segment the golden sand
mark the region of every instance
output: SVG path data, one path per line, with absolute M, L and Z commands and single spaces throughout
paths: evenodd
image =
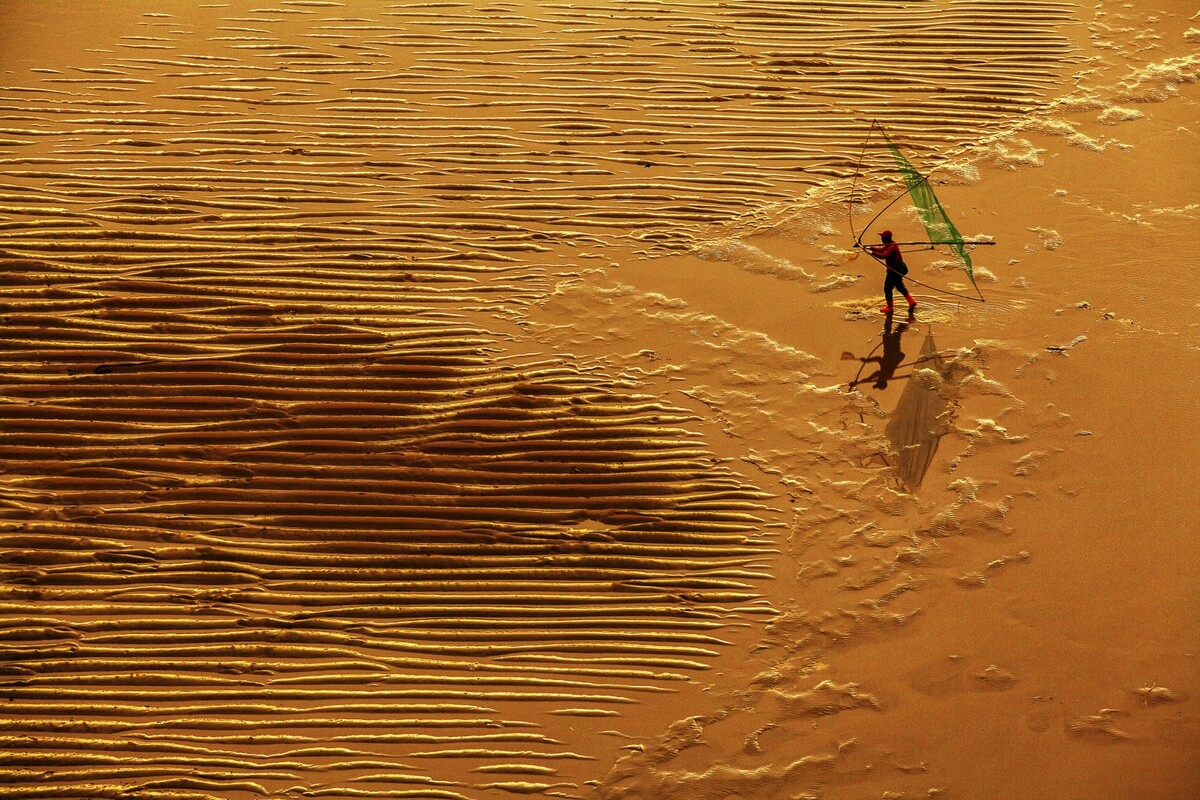
M 713 798 L 1193 798 L 1200 792 L 1197 411 L 1200 329 L 1191 263 L 1196 217 L 1200 19 L 1181 3 L 936 0 L 929 2 L 346 2 L 77 3 L 7 0 L 0 8 L 0 257 L 5 268 L 0 443 L 3 538 L 0 797 L 105 798 Z M 982 302 L 952 254 L 908 248 L 917 315 L 883 326 L 880 266 L 851 247 L 889 227 L 904 241 L 925 235 L 901 184 L 871 122 L 876 119 L 922 171 L 965 236 L 998 243 L 973 250 Z

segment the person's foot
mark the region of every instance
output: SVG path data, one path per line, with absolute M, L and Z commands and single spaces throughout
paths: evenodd
M 916 307 L 917 303 L 916 299 L 908 298 L 907 303 L 908 301 L 908 306 L 910 311 Z
M 893 314 L 893 307 L 890 303 L 881 308 L 881 311 L 886 314 Z

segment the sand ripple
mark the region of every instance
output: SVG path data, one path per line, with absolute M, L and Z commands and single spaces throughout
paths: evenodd
M 402 3 L 365 13 L 345 3 L 286 0 L 271 7 L 200 5 L 185 18 L 155 12 L 76 65 L 51 64 L 0 88 L 3 293 L 3 583 L 0 587 L 5 797 L 227 798 L 249 796 L 464 798 L 506 793 L 578 796 L 627 739 L 648 736 L 703 701 L 700 678 L 721 653 L 744 653 L 774 613 L 761 587 L 771 577 L 782 504 L 713 456 L 692 415 L 597 362 L 562 352 L 527 354 L 512 318 L 595 260 L 691 249 L 713 226 L 852 172 L 869 118 L 885 110 L 913 149 L 948 144 L 1040 101 L 1074 53 L 1057 32 L 1069 10 L 1056 2 L 960 2 L 902 12 L 883 2 L 538 4 Z

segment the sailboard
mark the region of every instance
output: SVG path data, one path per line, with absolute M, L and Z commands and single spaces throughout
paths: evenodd
M 978 297 L 971 297 L 949 290 L 931 286 L 909 276 L 905 278 L 911 282 L 939 292 L 982 302 L 986 302 L 975 280 L 974 267 L 968 248 L 979 245 L 995 245 L 992 240 L 965 239 L 951 220 L 934 192 L 929 180 L 929 176 L 918 171 L 899 149 L 876 120 L 868 133 L 868 141 L 873 130 L 878 129 L 884 140 L 906 189 L 885 205 L 856 237 L 856 247 L 862 247 L 862 238 L 885 212 L 907 194 L 911 200 L 924 226 L 928 240 L 897 242 L 902 245 L 923 245 L 932 248 L 941 245 L 948 245 L 957 258 Z M 862 156 L 855 174 L 856 182 L 862 161 Z M 853 233 L 853 217 L 851 212 L 851 232 Z M 867 146 L 864 141 L 864 155 Z

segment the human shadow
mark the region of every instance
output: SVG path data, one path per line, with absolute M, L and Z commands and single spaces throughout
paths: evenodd
M 875 347 L 867 357 L 857 359 L 862 363 L 856 378 L 849 382 L 850 389 L 865 383 L 872 383 L 874 388 L 882 390 L 887 388 L 888 382 L 898 377 L 908 377 L 904 375 L 897 376 L 895 371 L 904 365 L 905 354 L 901 347 L 903 334 L 907 331 L 914 318 L 910 311 L 908 318 L 894 326 L 894 316 L 889 313 L 886 318 L 880 344 Z M 862 378 L 862 372 L 867 364 L 877 364 L 877 370 Z M 842 359 L 855 358 L 853 354 L 845 353 Z M 881 350 L 879 355 L 874 354 Z

